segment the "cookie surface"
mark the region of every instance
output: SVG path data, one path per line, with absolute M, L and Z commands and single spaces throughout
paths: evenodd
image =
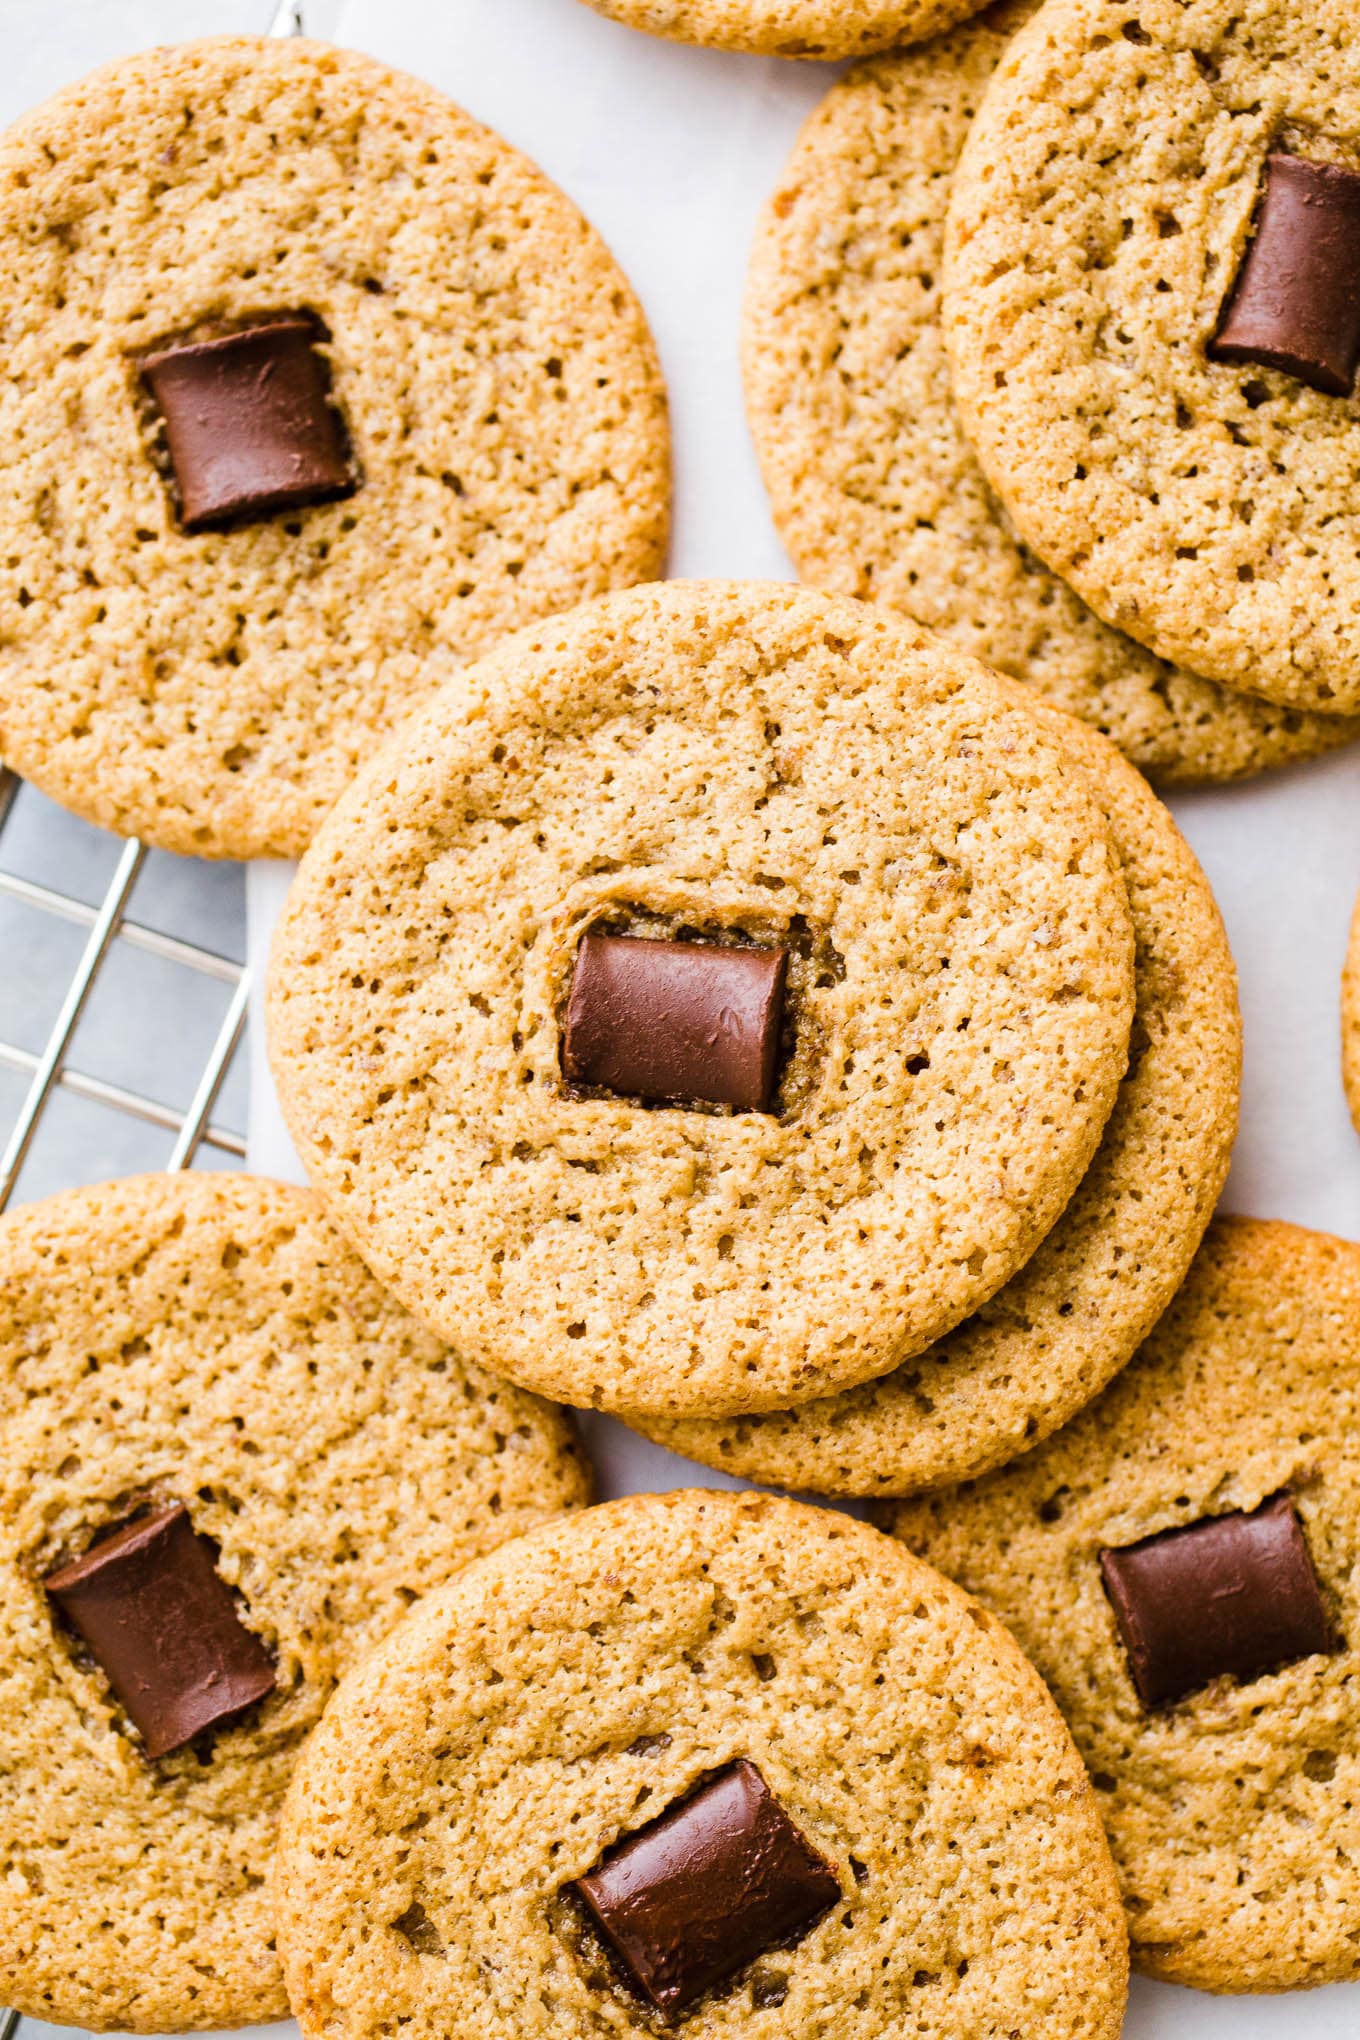
M 270 971 L 271 1053 L 284 1111 L 310 1176 L 366 1259 L 416 1314 L 494 1370 L 576 1404 L 693 1414 L 779 1406 L 881 1374 L 974 1309 L 1026 1260 L 1085 1172 L 1126 1066 L 1133 983 L 1132 930 L 1106 820 L 1027 708 L 975 662 L 876 611 L 784 586 L 708 582 L 640 588 L 521 635 L 462 676 L 361 775 L 304 862 L 279 925 Z M 769 1110 L 658 1106 L 563 1081 L 563 1026 L 581 938 L 596 930 L 790 949 L 781 1076 Z
M 0 141 L 0 245 L 7 275 L 6 378 L 0 394 L 0 746 L 12 767 L 91 820 L 179 851 L 216 855 L 296 854 L 374 743 L 458 664 L 518 625 L 658 572 L 668 523 L 668 444 L 664 391 L 645 319 L 609 252 L 572 205 L 528 161 L 429 87 L 361 56 L 306 40 L 235 39 L 162 48 L 102 70 L 28 115 Z M 299 312 L 310 321 L 359 484 L 343 498 L 188 532 L 159 412 L 141 380 L 140 363 L 168 346 Z
M 1342 984 L 1341 1009 L 1342 1037 L 1342 1069 L 1344 1085 L 1352 1119 L 1360 1132 L 1360 899 L 1352 917 Z
M 427 1602 L 342 1689 L 305 1756 L 285 1812 L 277 1887 L 280 1939 L 292 2001 L 304 2034 L 355 2040 L 400 2026 L 415 2040 L 441 2035 L 523 2040 L 657 2031 L 585 1933 L 567 1888 L 610 1849 L 734 1760 L 753 1764 L 784 1814 L 829 1867 L 844 1896 L 795 1946 L 756 1959 L 689 2019 L 704 2035 L 924 2035 L 926 2040 L 1001 2040 L 1018 2029 L 1055 2039 L 1118 2034 L 1125 1992 L 1123 1929 L 1093 1794 L 1041 1684 L 997 1623 L 875 1531 L 822 1511 L 753 1494 L 632 1496 L 512 1545 Z
M 750 419 L 777 524 L 802 577 L 816 587 L 883 603 L 933 629 L 1103 730 L 1140 767 L 1165 783 L 1227 780 L 1324 752 L 1360 735 L 1360 722 L 1280 707 L 1174 668 L 1102 621 L 1021 543 L 1006 511 L 987 484 L 954 410 L 940 318 L 945 222 L 952 173 L 978 106 L 1011 35 L 1034 9 L 1015 4 L 995 9 L 921 49 L 876 60 L 839 82 L 807 123 L 758 228 L 746 298 L 744 369 Z
M 745 1478 L 824 1493 L 891 1496 L 972 1477 L 1036 1445 L 1091 1399 L 1129 1359 L 1177 1290 L 1203 1235 L 1226 1177 L 1237 1125 L 1242 1040 L 1234 968 L 1218 911 L 1204 874 L 1170 816 L 1137 772 L 1090 728 L 1032 700 L 1029 704 L 1080 769 L 1107 814 L 1127 885 L 1135 937 L 1137 1000 L 1130 1065 L 1095 1158 L 1065 1211 L 1028 1263 L 971 1319 L 943 1341 L 879 1380 L 791 1411 L 719 1421 L 670 1424 L 639 1419 L 636 1427 L 677 1452 Z
M 1360 1247 L 1283 1224 L 1216 1220 L 1186 1285 L 1145 1348 L 1103 1398 L 1032 1456 L 980 1483 L 901 1505 L 894 1524 L 912 1548 L 962 1582 L 1007 1623 L 1049 1683 L 1092 1773 L 1124 1888 L 1136 1967 L 1170 1980 L 1220 1992 L 1286 1990 L 1354 1977 L 1360 1968 L 1353 1926 L 1360 1897 L 1360 1690 L 1353 1653 L 1360 1636 L 1360 1473 L 1356 1450 L 1356 1383 L 1360 1376 Z M 1102 1579 L 1098 1555 L 1170 1529 L 1250 1511 L 1283 1492 L 1292 1497 L 1337 1645 L 1242 1682 L 1223 1677 L 1167 1704 L 1144 1708 Z
M 589 1480 L 563 1413 L 465 1365 L 385 1296 L 306 1191 L 242 1175 L 133 1178 L 33 1205 L 0 1226 L 0 1600 L 4 1701 L 0 1719 L 0 1871 L 6 1892 L 0 2000 L 38 2018 L 95 2029 L 172 2030 L 242 2024 L 286 2016 L 266 1884 L 282 1795 L 298 1750 L 343 1670 L 390 1629 L 413 1600 L 471 1558 L 555 1512 L 589 1500 Z M 180 1501 L 213 1549 L 242 1619 L 275 1659 L 276 1690 L 212 1739 L 150 1762 L 97 1664 L 59 1623 L 41 1580 L 136 1507 Z
M 963 425 L 1026 542 L 1102 616 L 1171 662 L 1294 708 L 1353 714 L 1360 706 L 1360 526 L 1352 480 L 1360 445 L 1360 415 L 1345 396 L 1327 395 L 1278 368 L 1211 359 L 1209 351 L 1246 259 L 1271 149 L 1353 166 L 1360 160 L 1360 55 L 1320 0 L 1282 7 L 1269 0 L 1057 0 L 1024 29 L 1001 61 L 955 175 L 949 225 L 944 318 Z
M 677 40 L 754 53 L 794 58 L 833 59 L 859 56 L 936 34 L 975 11 L 976 0 L 587 0 L 597 11 L 636 29 Z

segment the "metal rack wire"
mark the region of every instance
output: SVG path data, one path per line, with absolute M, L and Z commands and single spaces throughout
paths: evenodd
M 126 909 L 149 852 L 134 840 L 124 845 L 103 898 L 97 906 L 5 870 L 3 864 L 4 833 L 20 786 L 16 775 L 0 767 L 0 895 L 89 930 L 79 962 L 40 1053 L 0 1038 L 0 1065 L 28 1075 L 28 1088 L 0 1159 L 0 1211 L 9 1204 L 48 1103 L 59 1088 L 173 1133 L 174 1143 L 166 1168 L 176 1171 L 189 1167 L 204 1141 L 230 1155 L 243 1159 L 246 1143 L 238 1131 L 213 1123 L 212 1116 L 229 1062 L 243 1033 L 250 992 L 250 968 L 209 948 L 168 935 L 129 918 Z M 232 995 L 186 1110 L 178 1111 L 138 1091 L 128 1089 L 73 1067 L 68 1058 L 75 1033 L 105 961 L 117 941 L 233 986 Z M 9 2040 L 2 2026 L 0 2040 Z

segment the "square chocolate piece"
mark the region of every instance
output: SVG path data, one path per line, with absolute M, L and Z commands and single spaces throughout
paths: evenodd
M 1102 1576 L 1128 1656 L 1135 1687 L 1146 1708 L 1167 1704 L 1223 1675 L 1246 1681 L 1300 1658 L 1337 1648 L 1298 1515 L 1288 1494 L 1279 1494 L 1249 1513 L 1233 1512 L 1151 1536 L 1131 1546 L 1100 1551 Z
M 562 1066 L 569 1081 L 652 1102 L 726 1104 L 749 1110 L 769 1111 L 776 1083 L 788 951 L 587 933 L 577 950 L 565 1022 Z
M 1208 354 L 1219 361 L 1256 363 L 1281 370 L 1327 394 L 1346 396 L 1352 391 L 1360 355 L 1360 175 L 1343 166 L 1276 152 L 1268 156 L 1258 222 Z
M 606 1852 L 595 1870 L 574 1884 L 622 1974 L 643 2001 L 673 2024 L 712 1988 L 731 1979 L 763 1954 L 801 1939 L 842 1894 L 835 1874 L 786 1816 L 752 1763 L 740 1759 L 710 1778 L 692 1794 Z
M 309 319 L 298 317 L 264 323 L 212 340 L 167 348 L 142 360 L 141 375 L 161 414 L 185 530 L 194 531 L 349 495 L 356 485 L 341 420 L 330 401 L 326 365 L 316 350 L 317 328 Z
M 232 1594 L 215 1569 L 211 1545 L 194 1531 L 187 1511 L 177 1503 L 121 1527 L 94 1544 L 81 1558 L 45 1576 L 44 1588 L 102 1666 L 117 1697 L 140 1732 L 148 1757 L 159 1758 L 222 1724 L 274 1690 L 276 1670 L 263 1644 L 239 1619 Z

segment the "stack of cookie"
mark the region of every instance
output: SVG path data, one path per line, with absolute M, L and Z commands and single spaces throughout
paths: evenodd
M 1360 427 L 1349 397 L 1360 340 L 1353 279 L 1360 248 L 1356 129 L 1323 9 L 1266 0 L 1249 8 L 1059 0 L 1042 8 L 1011 0 L 933 42 L 858 66 L 810 119 L 758 228 L 748 295 L 744 361 L 752 427 L 778 525 L 801 574 L 816 586 L 881 602 L 930 626 L 1094 724 L 1161 782 L 1222 781 L 1323 752 L 1360 733 L 1353 618 L 1357 535 L 1350 476 Z
M 862 605 L 780 587 L 672 583 L 615 597 L 508 641 L 417 716 L 343 799 L 303 864 L 275 941 L 270 998 L 272 1058 L 284 1109 L 312 1180 L 370 1265 L 414 1313 L 484 1366 L 565 1402 L 612 1413 L 693 1457 L 763 1481 L 855 1495 L 902 1494 L 999 1463 L 1063 1423 L 1126 1362 L 1185 1274 L 1221 1188 L 1235 1126 L 1239 1041 L 1232 968 L 1211 895 L 1165 810 L 1108 742 L 947 646 Z

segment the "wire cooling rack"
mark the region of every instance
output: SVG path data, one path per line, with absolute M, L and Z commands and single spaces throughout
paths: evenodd
M 244 1158 L 244 1133 L 214 1121 L 213 1115 L 229 1065 L 244 1032 L 251 974 L 243 961 L 156 927 L 132 914 L 133 894 L 146 869 L 149 852 L 135 840 L 122 844 L 101 898 L 94 902 L 65 887 L 23 873 L 7 853 L 20 794 L 17 775 L 0 767 L 0 903 L 26 909 L 30 934 L 22 970 L 36 953 L 51 968 L 50 945 L 41 941 L 34 915 L 86 931 L 67 983 L 39 1046 L 0 1036 L 0 1068 L 27 1080 L 0 1155 L 0 1210 L 14 1198 L 50 1104 L 63 1092 L 170 1135 L 170 1149 L 163 1166 L 174 1171 L 190 1166 L 205 1143 L 225 1157 Z M 103 972 L 121 945 L 172 968 L 157 974 L 155 990 L 159 999 L 171 999 L 182 971 L 227 987 L 226 1001 L 187 1103 L 180 1107 L 80 1064 L 72 1052 Z M 89 1141 L 87 1180 L 103 1176 L 97 1139 Z

